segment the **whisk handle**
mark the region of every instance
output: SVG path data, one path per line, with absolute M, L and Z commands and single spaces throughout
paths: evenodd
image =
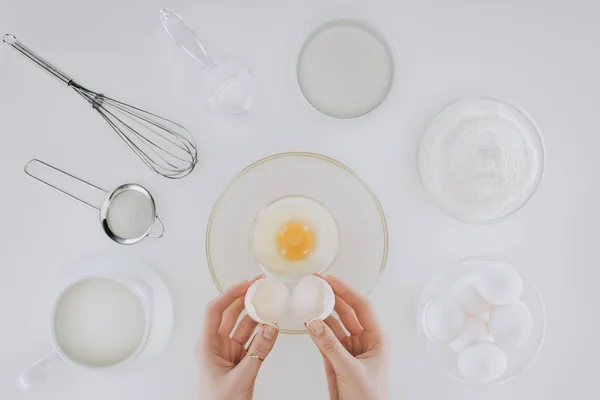
M 14 49 L 20 53 L 31 61 L 46 71 L 65 84 L 68 85 L 72 82 L 72 78 L 67 75 L 39 56 L 27 47 L 18 41 L 14 35 L 10 34 L 6 34 L 3 38 L 3 42 L 9 45 Z

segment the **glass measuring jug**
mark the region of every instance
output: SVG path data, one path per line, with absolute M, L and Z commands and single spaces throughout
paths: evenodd
M 251 107 L 254 97 L 254 89 L 251 72 L 239 57 L 231 55 L 225 55 L 214 58 L 209 56 L 200 42 L 195 32 L 179 15 L 168 9 L 160 9 L 160 18 L 165 29 L 178 46 L 182 48 L 186 53 L 199 63 L 203 70 L 204 74 L 201 85 L 201 92 L 210 107 L 218 108 L 229 114 L 236 114 L 245 112 Z

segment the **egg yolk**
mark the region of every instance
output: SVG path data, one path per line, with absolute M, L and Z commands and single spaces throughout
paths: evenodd
M 277 245 L 281 254 L 286 260 L 293 261 L 300 261 L 305 259 L 311 255 L 315 246 L 315 236 L 311 228 L 307 225 L 301 222 L 288 222 L 282 226 L 277 237 Z

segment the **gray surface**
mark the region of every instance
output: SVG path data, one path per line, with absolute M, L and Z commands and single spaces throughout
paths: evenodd
M 155 264 L 175 294 L 176 326 L 169 347 L 152 362 L 110 375 L 65 371 L 30 398 L 93 399 L 197 399 L 198 393 L 193 351 L 204 306 L 216 293 L 204 258 L 204 229 L 213 202 L 235 172 L 259 158 L 279 151 L 306 150 L 333 156 L 357 171 L 377 192 L 389 219 L 391 246 L 387 270 L 373 298 L 393 343 L 391 399 L 564 399 L 576 390 L 591 398 L 599 397 L 597 378 L 598 339 L 599 271 L 596 265 L 600 161 L 597 156 L 600 139 L 597 124 L 600 60 L 599 5 L 594 1 L 491 0 L 475 1 L 380 1 L 308 0 L 295 2 L 226 0 L 222 1 L 20 1 L 0 0 L 0 26 L 91 88 L 176 119 L 195 133 L 204 161 L 190 177 L 173 183 L 148 171 L 83 100 L 6 47 L 0 45 L 0 127 L 3 139 L 0 154 L 2 224 L 0 262 L 0 399 L 22 399 L 12 381 L 20 371 L 48 349 L 47 317 L 56 282 L 75 262 L 106 252 L 138 256 Z M 430 371 L 415 342 L 414 307 L 420 288 L 436 269 L 457 258 L 482 254 L 510 260 L 536 282 L 545 298 L 548 314 L 547 340 L 538 360 L 524 375 L 504 385 L 485 389 L 464 386 Z M 538 194 L 525 208 L 506 221 L 490 226 L 471 226 L 454 221 L 432 207 L 417 181 L 415 156 L 420 132 L 439 108 L 455 97 L 491 95 L 513 102 L 534 116 L 544 138 L 548 159 L 546 175 Z M 362 15 L 380 23 L 394 37 L 402 59 L 397 84 L 387 102 L 374 113 L 355 121 L 336 121 L 324 118 L 302 105 L 290 79 L 290 56 L 297 40 L 313 24 L 336 11 Z M 148 240 L 125 249 L 105 238 L 92 211 L 28 179 L 21 170 L 27 160 L 36 156 L 108 187 L 127 181 L 137 181 L 153 193 L 168 233 L 159 241 Z M 173 44 L 159 24 L 158 9 L 167 6 L 182 14 L 197 31 L 209 52 L 240 54 L 254 70 L 259 90 L 257 106 L 247 115 L 234 118 L 208 112 L 198 92 L 199 67 Z M 257 384 L 257 399 L 326 399 L 326 387 L 320 357 L 307 337 L 281 337 L 273 354 L 265 363 Z

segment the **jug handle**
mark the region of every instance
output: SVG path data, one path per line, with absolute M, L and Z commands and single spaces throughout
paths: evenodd
M 146 343 L 150 335 L 150 332 L 153 321 L 152 314 L 153 316 L 153 307 L 154 309 L 152 289 L 144 282 L 135 280 L 133 283 L 133 287 L 136 292 L 141 299 L 142 300 L 145 312 L 145 336 L 142 340 Z
M 51 371 L 61 366 L 66 364 L 65 362 L 55 350 L 53 350 L 34 363 L 17 378 L 16 383 L 20 389 L 26 392 L 31 390 L 45 382 Z

